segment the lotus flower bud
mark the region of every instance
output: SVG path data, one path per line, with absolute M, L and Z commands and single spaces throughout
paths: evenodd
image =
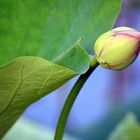
M 97 60 L 100 64 L 102 66 L 105 68 L 116 70 L 120 70 L 125 68 L 132 64 L 138 55 L 140 50 L 140 32 L 137 31 L 131 28 L 125 27 L 118 27 L 101 35 L 97 40 L 95 43 L 94 49 Z

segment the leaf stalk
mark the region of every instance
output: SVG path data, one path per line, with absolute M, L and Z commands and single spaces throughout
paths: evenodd
M 96 59 L 96 57 L 93 57 L 95 58 L 91 61 L 91 65 L 89 69 L 86 73 L 81 75 L 73 87 L 65 102 L 65 103 L 58 121 L 56 130 L 54 140 L 62 140 L 65 128 L 69 114 L 74 103 L 80 91 L 87 80 L 90 76 L 92 72 L 96 69 L 99 64 Z

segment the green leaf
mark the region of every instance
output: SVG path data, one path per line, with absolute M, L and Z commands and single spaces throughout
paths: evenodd
M 90 65 L 90 58 L 86 51 L 82 48 L 80 43 L 81 41 L 81 39 L 79 39 L 75 45 L 74 45 L 70 48 L 64 53 L 55 59 L 53 62 L 59 65 L 66 67 L 75 71 L 79 74 L 83 74 L 84 73 L 89 69 Z
M 54 60 L 65 52 L 69 47 L 73 45 L 79 37 L 84 38 L 83 45 L 88 51 L 91 50 L 93 44 L 96 38 L 102 33 L 112 28 L 113 25 L 119 13 L 121 5 L 121 0 L 18 0 L 0 0 L 0 60 L 0 64 L 4 64 L 19 56 L 28 55 L 40 56 L 48 59 L 49 60 Z
M 117 127 L 110 136 L 109 139 L 110 140 L 140 140 L 140 123 L 139 125 L 136 119 L 136 117 L 133 113 L 129 113 L 125 118 Z
M 90 50 L 96 38 L 105 31 L 111 28 L 117 17 L 121 6 L 121 0 L 69 0 L 19 0 L 21 1 L 13 0 L 0 0 L 0 64 L 4 64 L 19 56 L 28 55 L 40 56 L 51 60 L 60 65 L 65 66 L 63 67 L 59 66 L 41 58 L 35 57 L 22 57 L 14 60 L 7 65 L 0 68 L 0 138 L 7 131 L 24 110 L 28 106 L 35 101 L 39 99 L 60 86 L 73 77 L 77 75 L 77 73 L 81 74 L 86 72 L 89 67 L 89 63 L 90 59 L 88 55 L 78 42 L 71 48 L 70 48 L 76 41 L 80 37 L 84 39 L 83 44 L 86 50 Z
M 25 56 L 27 57 L 21 57 L 14 60 L 10 63 L 0 68 L 0 139 L 5 133 L 13 124 L 25 109 L 31 104 L 52 91 L 56 89 L 62 85 L 67 81 L 77 75 L 77 73 L 71 70 L 61 66 L 57 65 L 46 60 L 38 57 Z
M 70 79 L 78 74 L 81 74 L 87 71 L 90 65 L 90 60 L 89 56 L 81 46 L 80 43 L 80 39 L 79 41 L 58 58 L 54 61 L 60 65 L 57 65 L 44 59 L 37 57 L 33 57 L 29 56 L 17 58 L 7 65 L 0 68 L 0 137 L 2 137 L 18 118 L 27 107 L 31 104 L 52 91 L 56 89 L 62 85 Z M 69 67 L 67 68 L 64 67 Z M 74 69 L 72 70 L 69 69 Z

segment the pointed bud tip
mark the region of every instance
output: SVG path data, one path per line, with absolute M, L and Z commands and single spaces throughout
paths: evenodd
M 130 37 L 136 38 L 136 39 L 140 40 L 140 32 L 139 32 L 134 29 L 126 27 L 119 27 L 112 30 L 112 32 L 116 35 L 124 35 Z

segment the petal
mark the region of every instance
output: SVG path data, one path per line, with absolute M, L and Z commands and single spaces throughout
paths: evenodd
M 140 32 L 134 31 L 113 31 L 115 35 L 124 35 L 130 37 L 132 37 L 136 39 L 140 40 Z

